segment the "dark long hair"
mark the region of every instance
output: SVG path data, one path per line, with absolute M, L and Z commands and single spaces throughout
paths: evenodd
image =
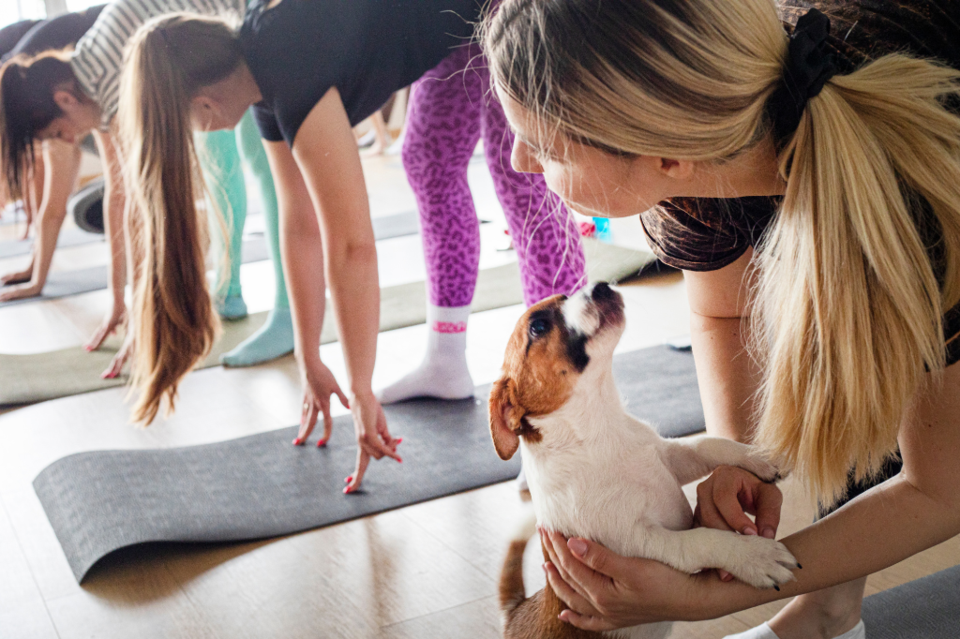
M 80 90 L 68 60 L 69 51 L 49 51 L 33 57 L 17 56 L 7 61 L 0 70 L 0 159 L 3 165 L 3 172 L 12 197 L 23 197 L 27 168 L 33 161 L 33 144 L 39 131 L 50 125 L 52 121 L 64 114 L 53 98 L 55 90 L 63 88 L 69 90 L 81 99 L 85 98 Z

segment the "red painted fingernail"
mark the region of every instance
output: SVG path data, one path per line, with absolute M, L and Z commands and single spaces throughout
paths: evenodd
M 404 438 L 399 438 L 396 440 L 397 444 L 398 444 L 402 443 L 403 439 Z
M 344 481 L 345 483 L 349 483 L 351 482 L 353 478 L 352 476 L 347 476 Z
M 293 445 L 298 446 L 302 444 L 302 442 L 301 438 L 297 438 L 293 440 Z
M 403 459 L 398 457 L 397 460 L 398 463 L 402 463 Z
M 322 439 L 317 442 L 317 446 L 318 448 L 323 447 L 325 447 L 327 443 L 327 441 L 326 439 Z

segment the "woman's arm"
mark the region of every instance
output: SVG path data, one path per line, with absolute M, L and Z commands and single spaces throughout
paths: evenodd
M 379 326 L 379 290 L 375 243 L 365 184 L 356 144 L 338 92 L 332 88 L 313 109 L 301 126 L 291 152 L 277 144 L 268 144 L 272 168 L 285 175 L 291 174 L 290 159 L 294 160 L 299 170 L 299 186 L 279 178 L 278 198 L 280 202 L 285 276 L 288 282 L 294 319 L 296 348 L 309 386 L 317 381 L 310 376 L 330 375 L 319 361 L 319 346 L 324 310 L 324 288 L 321 273 L 326 272 L 337 317 L 337 323 L 350 381 L 350 407 L 353 413 L 359 446 L 357 466 L 347 486 L 347 493 L 355 490 L 359 485 L 371 456 L 377 459 L 387 456 L 399 459 L 395 453 L 397 442 L 389 434 L 382 411 L 372 392 L 372 377 Z M 300 440 L 307 436 L 319 409 L 324 412 L 326 431 L 322 441 L 329 438 L 328 405 L 306 401 Z M 310 202 L 317 215 L 308 222 L 304 215 Z M 284 203 L 291 194 L 300 203 L 291 206 Z
M 111 256 L 108 287 L 112 295 L 112 306 L 104 320 L 85 346 L 88 351 L 96 350 L 110 334 L 114 332 L 125 316 L 125 302 L 124 297 L 127 273 L 126 252 L 126 239 L 124 217 L 126 201 L 123 183 L 120 155 L 111 133 L 95 130 L 94 135 L 104 166 L 105 179 L 104 206 L 104 223 Z
M 29 281 L 22 285 L 5 290 L 0 295 L 0 302 L 40 295 L 47 278 L 60 231 L 65 218 L 67 203 L 76 183 L 81 161 L 81 151 L 78 146 L 55 140 L 49 140 L 43 144 L 43 153 L 42 160 L 45 164 L 43 196 L 38 215 L 37 233 L 29 268 L 23 272 L 14 275 L 26 275 Z
M 754 250 L 750 249 L 733 263 L 719 270 L 706 272 L 685 272 L 684 276 L 691 313 L 691 338 L 697 371 L 697 376 L 708 434 L 743 442 L 750 441 L 749 431 L 754 405 L 752 399 L 760 381 L 760 372 L 745 350 L 749 326 L 745 320 L 750 268 Z
M 749 250 L 737 260 L 720 270 L 704 272 L 685 272 L 684 276 L 691 310 L 691 336 L 699 386 L 708 434 L 749 443 L 755 405 L 754 399 L 761 379 L 761 371 L 745 349 L 749 339 L 749 320 L 747 313 L 747 293 L 751 286 L 753 249 Z M 732 467 L 720 467 L 698 487 L 697 521 L 703 526 L 774 538 L 779 523 L 782 495 L 775 485 L 765 483 L 747 471 Z M 756 515 L 756 521 L 751 521 L 745 513 Z M 724 579 L 730 579 L 726 573 L 720 573 Z

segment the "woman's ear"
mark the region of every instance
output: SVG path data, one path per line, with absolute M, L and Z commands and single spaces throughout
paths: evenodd
M 662 157 L 657 159 L 658 170 L 665 176 L 677 180 L 687 180 L 693 175 L 695 168 L 695 162 L 688 160 L 680 160 Z
M 53 93 L 53 98 L 54 102 L 60 109 L 62 111 L 68 115 L 72 115 L 81 105 L 81 103 L 77 96 L 71 91 L 67 89 L 56 89 Z
M 220 105 L 211 97 L 202 93 L 193 97 L 190 102 L 191 119 L 194 128 L 204 131 L 209 131 L 214 129 L 213 123 L 219 120 L 220 110 Z

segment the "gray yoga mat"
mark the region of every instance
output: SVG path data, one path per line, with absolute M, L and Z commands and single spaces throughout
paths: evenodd
M 118 386 L 127 382 L 125 378 L 101 380 L 100 373 L 106 369 L 119 346 L 119 340 L 113 339 L 97 352 L 89 353 L 78 347 L 25 355 L 0 354 L 0 406 L 25 404 Z M 381 332 L 426 322 L 426 291 L 424 281 L 381 288 Z M 618 281 L 635 274 L 653 261 L 651 254 L 589 241 L 585 245 L 587 253 L 588 272 L 591 280 Z M 511 263 L 495 268 L 482 270 L 479 275 L 472 305 L 473 313 L 523 303 L 518 264 Z M 267 313 L 259 313 L 238 321 L 223 322 L 224 333 L 200 368 L 218 365 L 220 354 L 227 352 L 254 333 L 266 319 Z M 337 341 L 333 312 L 325 315 L 321 343 Z
M 373 218 L 374 234 L 377 241 L 419 234 L 419 217 L 417 211 L 409 211 L 391 215 Z M 241 250 L 243 264 L 271 259 L 264 236 L 261 232 L 245 236 Z
M 106 266 L 99 266 L 71 271 L 51 272 L 40 296 L 0 303 L 0 308 L 10 305 L 28 303 L 90 292 L 107 288 L 108 270 Z M 420 233 L 417 212 L 412 211 L 373 219 L 374 231 L 377 240 Z M 270 255 L 263 234 L 255 234 L 244 240 L 241 251 L 242 263 L 251 263 L 269 259 Z M 74 246 L 85 243 L 103 240 L 103 236 L 92 234 L 73 228 L 62 230 L 58 247 Z M 0 242 L 0 258 L 29 254 L 32 242 Z
M 73 226 L 62 229 L 58 237 L 57 248 L 64 248 L 104 241 L 104 236 L 100 234 L 89 233 Z M 34 240 L 12 240 L 0 242 L 0 259 L 28 255 L 32 252 Z
M 490 440 L 486 403 L 490 386 L 478 387 L 475 399 L 455 401 L 415 400 L 384 408 L 393 436 L 403 436 L 401 465 L 386 459 L 369 467 L 360 494 L 342 495 L 343 480 L 354 468 L 356 449 L 350 415 L 336 418 L 331 440 L 326 448 L 291 446 L 297 426 L 217 443 L 184 448 L 80 453 L 55 461 L 32 482 L 77 580 L 82 581 L 98 560 L 119 549 L 150 542 L 228 542 L 265 538 L 297 532 L 392 509 L 514 478 L 519 470 L 519 456 L 506 463 L 497 457 Z M 691 354 L 659 347 L 617 355 L 613 368 L 634 413 L 659 426 L 663 434 L 671 436 L 699 431 L 704 426 Z M 676 406 L 697 407 L 677 415 Z
M 960 566 L 955 566 L 934 574 L 868 597 L 864 601 L 862 615 L 869 639 L 956 639 L 960 634 Z

